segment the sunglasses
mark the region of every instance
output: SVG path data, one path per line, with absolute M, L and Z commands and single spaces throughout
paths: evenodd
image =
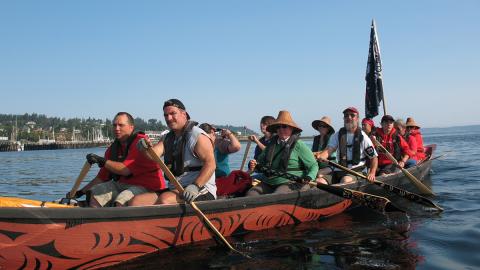
M 327 128 L 327 126 L 325 125 L 318 125 L 318 128 Z
M 278 125 L 277 128 L 281 128 L 286 129 L 284 128 L 288 128 L 291 126 L 285 125 Z

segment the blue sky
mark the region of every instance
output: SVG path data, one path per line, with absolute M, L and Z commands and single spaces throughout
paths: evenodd
M 478 124 L 480 73 L 480 1 L 282 1 L 276 0 L 234 1 L 0 1 L 0 113 L 41 113 L 49 116 L 110 118 L 118 111 L 128 111 L 138 117 L 163 119 L 162 105 L 165 100 L 174 97 L 181 99 L 192 117 L 197 121 L 244 126 L 258 130 L 258 122 L 262 115 L 277 115 L 279 110 L 285 109 L 291 112 L 295 121 L 304 129 L 304 134 L 314 134 L 310 122 L 328 114 L 337 128 L 341 125 L 342 109 L 353 105 L 364 111 L 365 74 L 371 20 L 375 17 L 382 53 L 384 84 L 388 113 L 401 118 L 412 116 L 424 127 L 437 127 Z

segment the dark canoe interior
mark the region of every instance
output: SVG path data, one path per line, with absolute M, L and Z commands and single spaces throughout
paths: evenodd
M 142 220 L 186 216 L 192 216 L 196 214 L 191 207 L 183 204 L 177 205 L 160 205 L 136 207 L 110 208 L 16 208 L 7 207 L 0 208 L 0 221 L 20 223 L 31 223 L 36 224 L 74 222 L 85 223 L 90 223 L 106 221 L 119 221 Z M 296 205 L 313 209 L 319 209 L 334 205 L 342 201 L 344 199 L 321 190 L 315 188 L 308 191 L 300 192 L 294 192 L 286 194 L 271 194 L 254 197 L 242 197 L 202 202 L 197 202 L 198 207 L 206 214 L 219 213 L 230 211 L 253 208 L 262 206 L 287 204 L 288 205 Z M 387 176 L 378 177 L 379 180 L 412 192 L 418 192 L 401 171 Z M 435 149 L 435 145 L 428 145 L 427 150 L 428 159 L 416 166 L 408 169 L 413 175 L 422 180 L 429 173 L 431 166 L 431 162 L 430 157 Z M 390 196 L 377 187 L 368 184 L 363 180 L 355 183 L 341 186 L 344 187 L 372 193 L 383 196 Z M 425 183 L 428 187 L 432 183 Z

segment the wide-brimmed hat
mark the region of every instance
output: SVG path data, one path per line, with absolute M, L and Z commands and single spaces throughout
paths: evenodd
M 318 128 L 320 125 L 324 125 L 328 127 L 329 131 L 329 133 L 334 133 L 335 131 L 331 124 L 331 119 L 327 116 L 323 116 L 322 118 L 318 120 L 314 120 L 311 125 L 316 130 L 318 130 Z
M 278 126 L 281 125 L 287 125 L 293 128 L 293 133 L 298 133 L 302 131 L 302 130 L 293 120 L 290 113 L 287 111 L 280 111 L 275 121 L 269 125 L 267 126 L 266 130 L 272 133 L 275 133 Z
M 408 117 L 406 122 L 406 126 L 409 127 L 415 127 L 420 128 L 420 127 L 415 121 L 412 117 Z

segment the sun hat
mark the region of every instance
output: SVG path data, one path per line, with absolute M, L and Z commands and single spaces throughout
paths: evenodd
M 270 132 L 275 133 L 279 125 L 285 125 L 289 126 L 293 128 L 293 133 L 298 133 L 302 131 L 302 130 L 293 120 L 290 113 L 287 111 L 283 110 L 281 111 L 280 111 L 275 121 L 269 125 L 267 126 L 266 130 Z
M 325 125 L 329 129 L 329 133 L 334 133 L 335 131 L 331 124 L 331 119 L 327 116 L 323 116 L 322 118 L 318 120 L 314 120 L 311 124 L 314 129 L 317 131 L 320 125 Z

